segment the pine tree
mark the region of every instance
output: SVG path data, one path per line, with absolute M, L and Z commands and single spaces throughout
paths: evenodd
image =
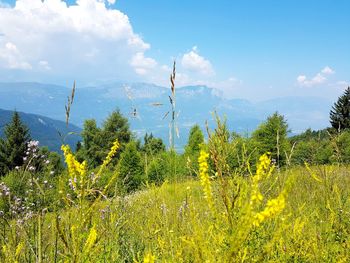
M 124 148 L 124 145 L 128 143 L 132 137 L 128 121 L 118 110 L 113 112 L 112 112 L 104 122 L 101 128 L 97 126 L 95 119 L 86 120 L 84 124 L 82 135 L 83 142 L 78 152 L 78 158 L 81 160 L 86 159 L 89 166 L 93 168 L 101 165 L 103 161 L 107 155 L 115 140 L 117 139 L 121 145 L 121 152 Z M 116 159 L 119 159 L 119 151 L 116 156 Z
M 19 115 L 17 111 L 15 111 L 12 118 L 11 122 L 6 125 L 4 129 L 4 133 L 5 137 L 4 139 L 0 139 L 0 175 L 3 175 L 17 166 L 21 166 L 23 164 L 28 141 L 30 140 L 29 129 L 22 123 Z
M 127 144 L 124 151 L 121 155 L 117 168 L 119 175 L 119 181 L 122 187 L 126 192 L 130 192 L 134 191 L 140 187 L 143 180 L 143 167 L 141 158 L 140 154 L 137 149 L 136 144 L 133 140 Z
M 162 139 L 154 137 L 152 133 L 149 135 L 146 133 L 144 137 L 144 144 L 142 148 L 143 151 L 147 154 L 151 156 L 153 156 L 161 152 L 164 152 L 166 148 L 165 144 L 163 143 Z
M 188 155 L 192 155 L 198 153 L 199 153 L 200 149 L 200 143 L 201 145 L 204 141 L 204 137 L 202 131 L 198 125 L 194 125 L 191 129 L 189 135 L 188 143 L 185 148 L 185 153 Z
M 255 152 L 259 156 L 267 152 L 271 153 L 271 158 L 275 160 L 278 166 L 285 163 L 285 155 L 289 150 L 289 144 L 287 136 L 288 134 L 288 125 L 283 115 L 280 115 L 277 111 L 274 114 L 268 117 L 266 121 L 259 125 L 259 127 L 253 132 L 251 140 L 251 146 Z
M 187 159 L 187 162 L 189 170 L 188 172 L 193 176 L 197 175 L 198 167 L 198 160 L 200 149 L 200 145 L 204 143 L 204 137 L 201 129 L 198 125 L 194 125 L 191 129 L 189 135 L 188 143 L 185 147 L 185 155 Z
M 348 87 L 345 91 L 343 95 L 339 97 L 337 101 L 332 108 L 330 112 L 330 122 L 333 128 L 339 131 L 339 132 L 350 128 L 350 87 Z

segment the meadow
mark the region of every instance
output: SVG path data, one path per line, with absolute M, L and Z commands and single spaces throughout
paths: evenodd
M 121 146 L 116 139 L 101 165 L 92 170 L 88 169 L 86 161 L 79 162 L 68 146 L 62 146 L 67 166 L 59 175 L 55 176 L 45 169 L 40 172 L 30 171 L 27 166 L 11 172 L 4 179 L 0 190 L 2 206 L 0 237 L 0 262 L 348 262 L 350 258 L 350 177 L 349 166 L 342 164 L 314 165 L 287 165 L 279 168 L 271 158 L 271 153 L 262 154 L 254 164 L 242 157 L 239 167 L 230 168 L 230 149 L 238 144 L 224 143 L 221 123 L 211 135 L 207 144 L 201 146 L 196 161 L 198 165 L 195 175 L 182 176 L 185 172 L 179 166 L 186 165 L 175 152 L 168 152 L 169 174 L 162 183 L 145 183 L 136 191 L 126 192 L 121 190 L 118 181 L 120 170 L 111 164 Z M 17 197 L 19 189 L 26 189 L 22 198 Z

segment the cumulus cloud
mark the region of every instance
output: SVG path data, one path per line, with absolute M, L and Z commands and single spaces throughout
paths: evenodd
M 182 56 L 181 63 L 182 67 L 187 70 L 198 73 L 202 75 L 207 75 L 211 76 L 215 74 L 213 67 L 209 60 L 208 60 L 201 56 L 200 57 L 198 49 L 195 45 L 190 52 L 186 53 Z
M 149 69 L 154 69 L 152 68 L 156 67 L 157 63 L 154 59 L 145 57 L 143 53 L 141 52 L 137 52 L 132 58 L 130 62 L 131 66 L 133 66 L 135 70 L 139 75 L 143 75 L 147 73 Z
M 14 7 L 4 7 L 0 4 L 0 30 L 1 34 L 0 41 L 0 68 L 39 71 L 52 69 L 56 73 L 64 76 L 68 74 L 89 78 L 102 78 L 108 76 L 118 77 L 133 76 L 134 71 L 140 74 L 156 64 L 155 59 L 145 57 L 144 53 L 151 47 L 139 35 L 134 32 L 127 15 L 118 10 L 109 8 L 108 5 L 116 2 L 112 0 L 77 0 L 74 5 L 68 5 L 64 0 L 17 0 Z
M 16 45 L 11 42 L 7 42 L 2 48 L 0 46 L 0 66 L 3 65 L 10 69 L 17 69 L 28 70 L 32 69 L 32 65 L 25 61 L 24 57 L 19 50 Z
M 336 72 L 334 70 L 327 66 L 320 72 L 326 75 L 334 74 Z
M 327 76 L 335 73 L 335 71 L 331 68 L 327 66 L 326 66 L 318 73 L 313 77 L 310 79 L 309 79 L 304 75 L 300 75 L 297 77 L 297 81 L 299 85 L 307 87 L 310 87 L 318 85 L 325 83 L 328 79 Z

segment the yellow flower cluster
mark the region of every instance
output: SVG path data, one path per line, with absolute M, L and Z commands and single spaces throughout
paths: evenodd
M 148 252 L 149 253 L 145 254 L 144 258 L 143 263 L 154 263 L 155 261 L 155 257 L 156 256 L 152 255 L 152 253 Z
M 274 165 L 271 165 L 271 161 L 269 157 L 268 156 L 269 153 L 265 154 L 264 154 L 259 158 L 259 162 L 258 164 L 256 173 L 252 178 L 252 189 L 251 200 L 251 204 L 256 204 L 260 203 L 263 199 L 263 195 L 260 193 L 259 188 L 259 181 L 264 177 L 268 178 L 272 173 L 274 169 Z
M 116 139 L 113 144 L 113 145 L 110 150 L 110 151 L 107 156 L 103 162 L 102 166 L 105 166 L 109 164 L 116 153 L 120 146 L 120 145 L 117 139 Z
M 77 187 L 76 182 L 76 178 L 80 176 L 80 183 L 82 184 L 87 173 L 87 166 L 86 161 L 85 161 L 81 163 L 77 161 L 71 151 L 69 146 L 67 145 L 62 145 L 61 148 L 64 153 L 65 161 L 67 164 L 69 174 L 71 178 L 71 182 L 75 190 Z
M 201 185 L 203 186 L 204 196 L 207 200 L 209 206 L 212 211 L 213 208 L 213 197 L 211 188 L 211 184 L 208 172 L 208 165 L 207 160 L 209 156 L 209 154 L 203 149 L 200 150 L 200 155 L 198 159 L 199 167 L 199 174 Z
M 64 153 L 65 161 L 67 163 L 69 174 L 82 175 L 86 174 L 87 170 L 87 166 L 85 160 L 83 163 L 79 163 L 75 158 L 71 151 L 69 146 L 67 145 L 62 145 L 61 148 Z
M 103 162 L 103 164 L 101 165 L 99 170 L 96 176 L 94 177 L 93 182 L 94 183 L 99 177 L 106 166 L 110 163 L 112 159 L 115 155 L 117 151 L 120 147 L 120 145 L 118 141 L 118 139 L 116 139 L 113 144 L 113 145 L 110 150 L 107 156 Z
M 273 171 L 274 167 L 275 166 L 271 166 L 271 161 L 269 157 L 267 156 L 271 153 L 266 153 L 261 156 L 260 155 L 259 162 L 257 167 L 256 176 L 259 181 L 262 177 L 262 176 L 266 175 L 266 177 L 269 177 Z
M 270 218 L 279 213 L 285 208 L 285 196 L 283 191 L 277 198 L 273 199 L 268 201 L 266 206 L 264 210 L 256 214 L 254 218 L 253 224 L 254 226 L 258 226 L 264 221 L 269 218 Z
M 97 239 L 97 232 L 95 226 L 93 226 L 90 231 L 89 235 L 85 243 L 84 249 L 85 251 L 89 251 L 93 246 L 95 243 Z

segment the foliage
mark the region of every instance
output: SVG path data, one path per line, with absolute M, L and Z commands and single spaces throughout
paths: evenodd
M 149 183 L 154 183 L 157 185 L 161 185 L 168 176 L 169 178 L 170 168 L 169 163 L 170 161 L 169 156 L 167 153 L 163 152 L 163 153 L 159 154 L 151 160 L 151 161 L 146 168 L 147 177 Z
M 336 144 L 336 148 L 339 152 L 338 151 L 340 162 L 345 163 L 350 163 L 350 131 L 344 131 L 336 137 L 335 144 Z
M 329 140 L 325 141 L 320 141 L 313 139 L 305 141 L 301 141 L 296 144 L 294 150 L 292 157 L 292 163 L 301 165 L 306 162 L 312 164 L 327 164 L 331 162 L 331 158 L 333 154 L 333 150 L 329 142 Z
M 193 176 L 197 174 L 198 172 L 198 164 L 196 160 L 198 159 L 199 154 L 200 150 L 200 146 L 204 143 L 204 138 L 203 133 L 200 128 L 199 125 L 194 125 L 191 129 L 189 133 L 189 136 L 187 144 L 185 147 L 185 152 L 184 154 L 187 160 L 189 174 Z
M 275 160 L 278 166 L 283 165 L 286 161 L 285 157 L 289 150 L 290 146 L 287 138 L 288 130 L 288 125 L 286 121 L 283 116 L 276 112 L 267 118 L 267 120 L 263 123 L 253 132 L 251 140 L 251 147 L 256 150 L 256 156 L 260 156 L 264 153 L 269 152 L 271 153 L 271 157 Z
M 144 144 L 142 148 L 142 149 L 147 155 L 154 156 L 161 152 L 164 152 L 166 148 L 164 143 L 163 143 L 162 139 L 154 137 L 152 133 L 149 135 L 146 133 L 144 137 Z
M 82 145 L 79 145 L 77 155 L 79 161 L 86 160 L 89 167 L 94 168 L 101 165 L 109 150 L 115 140 L 118 140 L 121 145 L 121 149 L 123 149 L 124 145 L 130 141 L 131 137 L 132 137 L 127 118 L 123 117 L 119 110 L 117 110 L 112 112 L 104 122 L 101 128 L 97 127 L 95 119 L 85 120 L 82 135 L 83 140 Z M 116 160 L 120 154 L 118 152 Z
M 337 102 L 335 102 L 330 112 L 330 122 L 332 127 L 338 131 L 342 131 L 346 129 L 350 128 L 350 87 L 348 87 L 345 91 L 343 95 L 342 95 L 338 98 Z
M 124 151 L 121 155 L 117 168 L 119 175 L 119 183 L 122 187 L 125 192 L 131 192 L 137 190 L 145 180 L 143 173 L 143 166 L 141 156 L 137 150 L 136 143 L 133 141 L 127 144 Z
M 5 139 L 0 138 L 0 176 L 2 176 L 7 172 L 13 170 L 17 166 L 21 166 L 23 163 L 23 159 L 25 156 L 26 149 L 27 147 L 27 143 L 30 139 L 29 131 L 27 127 L 22 123 L 19 115 L 16 110 L 13 114 L 12 121 L 6 125 L 4 129 Z

